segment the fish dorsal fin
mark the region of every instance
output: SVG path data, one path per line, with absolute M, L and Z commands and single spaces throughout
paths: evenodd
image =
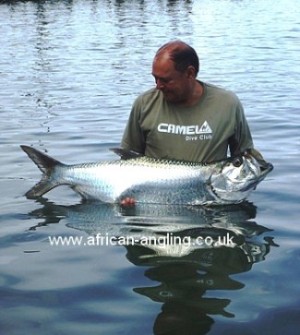
M 125 149 L 121 148 L 110 148 L 111 152 L 112 151 L 119 156 L 120 156 L 120 158 L 125 160 L 137 158 L 144 156 L 143 154 L 130 150 Z

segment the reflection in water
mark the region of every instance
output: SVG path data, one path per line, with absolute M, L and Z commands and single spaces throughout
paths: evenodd
M 161 310 L 154 323 L 154 334 L 206 334 L 214 322 L 212 315 L 220 315 L 227 318 L 233 318 L 233 314 L 225 310 L 230 303 L 230 299 L 214 297 L 213 291 L 226 291 L 243 289 L 244 284 L 230 277 L 231 275 L 245 272 L 251 270 L 253 264 L 264 260 L 270 250 L 270 246 L 274 245 L 272 237 L 263 236 L 271 230 L 252 221 L 256 215 L 256 207 L 250 203 L 245 203 L 233 206 L 207 207 L 196 207 L 153 205 L 138 205 L 132 208 L 122 208 L 118 206 L 88 202 L 71 206 L 59 206 L 45 200 L 41 201 L 43 207 L 30 213 L 30 215 L 43 220 L 39 225 L 31 228 L 36 230 L 39 226 L 59 222 L 63 217 L 67 222 L 67 226 L 83 231 L 92 236 L 113 236 L 115 241 L 126 248 L 128 260 L 135 265 L 146 267 L 145 276 L 159 285 L 133 288 L 134 292 L 147 297 L 154 301 L 162 304 Z

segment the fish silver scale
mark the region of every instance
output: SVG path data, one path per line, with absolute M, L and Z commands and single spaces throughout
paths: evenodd
M 118 202 L 121 198 L 130 197 L 134 198 L 136 202 L 159 203 L 194 204 L 205 201 L 213 200 L 212 196 L 207 191 L 205 187 L 205 183 L 212 171 L 207 168 L 203 165 L 170 161 L 162 161 L 141 157 L 141 158 L 86 164 L 74 165 L 67 167 L 61 177 L 84 197 L 89 198 L 99 199 L 105 202 Z

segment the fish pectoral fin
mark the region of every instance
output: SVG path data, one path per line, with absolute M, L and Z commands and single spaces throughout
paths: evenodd
M 143 157 L 144 155 L 135 151 L 125 149 L 121 148 L 110 148 L 111 152 L 112 151 L 119 156 L 120 156 L 120 158 L 125 160 L 129 159 L 140 158 L 138 157 Z

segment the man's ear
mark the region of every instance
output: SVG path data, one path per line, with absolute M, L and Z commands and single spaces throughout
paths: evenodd
M 194 67 L 195 66 L 190 65 L 190 67 L 189 65 L 186 71 L 187 75 L 188 78 L 196 78 L 196 71 Z

